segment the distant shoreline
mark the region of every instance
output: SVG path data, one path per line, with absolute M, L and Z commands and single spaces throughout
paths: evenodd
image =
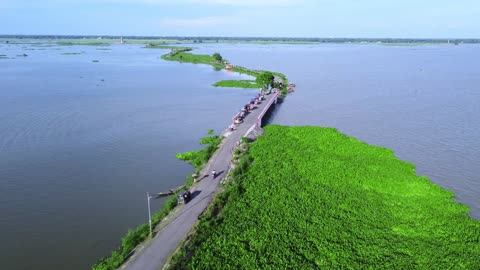
M 14 43 L 24 43 L 18 41 L 34 41 L 47 40 L 52 43 L 60 44 L 69 42 L 73 45 L 79 44 L 92 43 L 92 45 L 107 44 L 114 44 L 123 41 L 127 43 L 137 43 L 174 44 L 211 43 L 242 43 L 265 44 L 322 44 L 326 43 L 367 44 L 400 44 L 404 45 L 433 44 L 450 44 L 454 45 L 463 44 L 480 44 L 480 38 L 300 38 L 278 37 L 186 37 L 164 36 L 125 36 L 93 35 L 77 36 L 79 35 L 0 35 L 0 43 L 5 43 L 11 39 Z

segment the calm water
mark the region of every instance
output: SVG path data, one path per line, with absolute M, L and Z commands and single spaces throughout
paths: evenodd
M 290 81 L 297 84 L 297 92 L 290 96 L 275 112 L 272 122 L 285 125 L 313 125 L 334 127 L 345 133 L 369 143 L 393 149 L 399 158 L 415 164 L 419 174 L 428 176 L 432 181 L 454 192 L 457 200 L 469 206 L 472 217 L 480 219 L 480 64 L 480 45 L 444 46 L 424 46 L 404 47 L 373 45 L 345 45 L 307 45 L 231 45 L 220 49 L 204 46 L 200 51 L 207 53 L 218 50 L 234 64 L 260 69 L 281 71 L 289 77 Z
M 166 51 L 145 49 L 135 46 L 111 46 L 106 51 L 92 47 L 48 47 L 0 45 L 0 54 L 14 56 L 25 53 L 29 56 L 0 60 L 0 228 L 1 235 L 0 256 L 0 269 L 88 269 L 100 257 L 106 255 L 119 244 L 120 238 L 130 228 L 147 221 L 146 191 L 157 192 L 179 185 L 192 170 L 191 166 L 174 158 L 176 153 L 199 148 L 198 141 L 210 128 L 220 131 L 227 127 L 231 118 L 245 102 L 253 96 L 254 90 L 238 90 L 214 88 L 209 85 L 219 80 L 239 78 L 235 74 L 214 71 L 211 67 L 167 62 L 157 58 Z M 63 53 L 82 53 L 78 55 L 63 55 Z M 162 201 L 156 201 L 154 205 L 157 209 Z
M 211 67 L 167 62 L 157 59 L 164 51 L 143 49 L 129 45 L 101 48 L 85 46 L 69 47 L 7 46 L 2 44 L 0 54 L 11 56 L 27 53 L 28 58 L 0 59 L 0 227 L 2 243 L 0 247 L 0 265 L 5 269 L 85 269 L 116 246 L 127 229 L 147 220 L 145 191 L 156 192 L 181 183 L 192 167 L 174 159 L 176 153 L 198 148 L 197 142 L 210 127 L 218 131 L 226 127 L 239 106 L 252 96 L 253 90 L 218 89 L 209 86 L 215 81 L 241 77 L 232 73 L 214 71 Z M 436 46 L 398 47 L 363 45 L 215 45 L 201 45 L 197 53 L 219 52 L 233 63 L 254 68 L 282 71 L 297 85 L 297 91 L 279 106 L 271 121 L 278 124 L 331 126 L 369 143 L 394 149 L 397 156 L 416 165 L 418 173 L 429 176 L 432 181 L 455 192 L 458 200 L 471 207 L 473 217 L 480 218 L 480 140 L 480 93 L 478 89 L 480 82 L 480 46 Z M 65 55 L 61 53 L 82 53 L 78 55 Z

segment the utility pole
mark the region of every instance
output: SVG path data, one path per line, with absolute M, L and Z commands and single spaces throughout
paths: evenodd
M 148 192 L 147 191 L 147 196 L 148 212 L 149 220 L 150 234 L 150 238 L 152 238 L 152 225 L 151 216 L 150 201 L 151 197 L 150 197 Z

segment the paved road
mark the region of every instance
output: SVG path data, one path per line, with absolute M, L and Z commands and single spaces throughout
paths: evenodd
M 197 195 L 187 204 L 181 209 L 173 220 L 156 235 L 148 247 L 144 249 L 138 254 L 134 255 L 127 264 L 121 267 L 121 269 L 134 270 L 157 270 L 161 269 L 169 257 L 179 245 L 198 220 L 198 216 L 201 214 L 211 201 L 220 181 L 227 174 L 232 156 L 232 150 L 238 142 L 255 123 L 256 119 L 269 102 L 275 95 L 270 93 L 260 105 L 244 118 L 244 122 L 238 126 L 236 130 L 224 139 L 220 148 L 205 167 L 201 174 L 200 178 L 204 175 L 210 174 L 213 169 L 216 170 L 217 176 L 214 180 L 211 174 L 201 180 L 196 187 L 192 188 L 192 193 Z

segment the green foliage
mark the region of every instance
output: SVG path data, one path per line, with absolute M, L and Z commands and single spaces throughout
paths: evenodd
M 174 61 L 191 63 L 198 64 L 205 64 L 220 68 L 224 68 L 224 64 L 219 64 L 212 56 L 208 55 L 193 54 L 185 52 L 184 50 L 171 50 L 173 51 L 168 54 L 162 55 L 162 59 L 170 61 Z
M 257 71 L 246 68 L 244 67 L 236 66 L 232 68 L 231 71 L 237 72 L 237 73 L 249 75 L 253 77 L 257 77 L 261 72 L 262 71 Z
M 413 165 L 397 159 L 391 150 L 366 144 L 329 128 L 268 126 L 265 133 L 250 148 L 249 159 L 244 158 L 234 173 L 238 176 L 215 201 L 213 205 L 201 219 L 196 233 L 172 261 L 172 269 L 213 269 L 218 267 L 232 269 L 447 269 L 480 269 L 480 222 L 468 217 L 468 208 L 452 200 L 454 194 L 432 183 L 425 177 L 416 175 Z
M 231 71 L 251 76 L 256 78 L 256 81 L 248 80 L 225 80 L 216 83 L 212 86 L 219 87 L 254 88 L 258 88 L 262 87 L 265 89 L 272 85 L 274 81 L 274 75 L 283 79 L 285 83 L 284 87 L 281 90 L 283 95 L 285 96 L 287 92 L 287 86 L 288 80 L 282 73 L 257 70 L 253 70 L 239 66 L 234 66 Z M 211 56 L 209 55 L 203 55 L 188 53 L 186 52 L 192 50 L 192 48 L 179 47 L 174 49 L 168 54 L 162 55 L 162 59 L 170 61 L 174 61 L 198 64 L 205 64 L 213 66 L 215 70 L 220 70 L 225 68 L 223 62 L 227 61 L 221 57 L 220 54 L 216 53 Z
M 217 149 L 222 140 L 222 138 L 218 136 L 208 136 L 200 139 L 200 144 L 208 146 L 198 151 L 191 151 L 177 154 L 176 157 L 181 160 L 186 161 L 192 165 L 197 169 L 199 169 L 207 162 Z
M 207 132 L 208 135 L 212 135 L 214 131 L 213 129 L 209 129 Z
M 107 42 L 99 40 L 74 40 L 72 41 L 58 41 L 57 43 L 58 45 L 67 46 L 79 45 L 90 46 L 109 46 L 111 42 Z
M 287 77 L 283 74 L 278 72 L 272 72 L 274 75 L 282 79 L 283 83 L 283 85 L 280 89 L 282 96 L 285 97 L 288 93 L 288 81 Z
M 213 84 L 213 86 L 218 87 L 224 87 L 243 88 L 259 88 L 259 87 L 256 82 L 257 81 L 251 80 L 223 80 Z
M 274 75 L 270 72 L 262 72 L 261 74 L 256 77 L 256 83 L 262 87 L 263 89 L 267 89 L 271 86 L 273 86 L 274 79 Z
M 215 52 L 212 56 L 213 59 L 217 62 L 222 62 L 223 60 L 222 56 L 217 52 Z
M 194 49 L 189 47 L 184 47 L 168 45 L 162 44 L 150 43 L 146 45 L 145 44 L 144 48 L 151 49 L 166 49 L 175 50 L 190 51 Z

